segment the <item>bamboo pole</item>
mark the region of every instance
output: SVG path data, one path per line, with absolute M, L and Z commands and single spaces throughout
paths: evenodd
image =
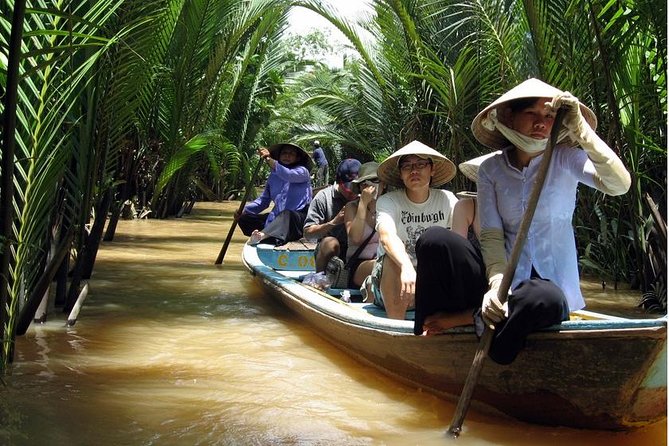
M 538 202 L 552 157 L 553 149 L 557 139 L 562 123 L 564 112 L 561 108 L 556 115 L 549 142 L 545 151 L 538 170 L 537 177 L 528 202 L 528 206 L 521 222 L 511 255 L 506 267 L 498 293 L 499 300 L 503 303 L 507 301 L 507 296 L 524 243 Z M 455 439 L 460 435 L 465 417 L 470 404 L 474 389 L 479 377 L 494 336 L 494 329 L 486 326 L 467 377 L 450 426 L 446 434 Z

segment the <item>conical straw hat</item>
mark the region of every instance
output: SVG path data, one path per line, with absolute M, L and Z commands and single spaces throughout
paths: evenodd
M 295 144 L 289 143 L 276 143 L 278 144 L 271 145 L 268 149 L 270 157 L 278 161 L 281 149 L 285 146 L 291 147 L 296 150 L 298 159 L 298 163 L 304 166 L 310 171 L 313 167 L 313 163 L 311 158 L 307 152 L 303 149 Z
M 380 180 L 389 185 L 402 188 L 404 184 L 401 178 L 398 163 L 402 156 L 411 155 L 415 155 L 425 159 L 430 158 L 433 163 L 433 174 L 431 184 L 432 187 L 438 187 L 450 181 L 456 175 L 456 168 L 453 162 L 440 153 L 426 145 L 418 141 L 413 141 L 397 150 L 381 163 L 378 169 L 378 176 Z
M 500 149 L 509 145 L 508 141 L 494 126 L 492 122 L 488 117 L 490 111 L 497 108 L 502 104 L 518 99 L 527 98 L 538 98 L 545 97 L 552 98 L 564 92 L 544 82 L 534 78 L 530 78 L 505 93 L 479 113 L 474 119 L 471 126 L 475 138 L 482 144 L 493 149 Z M 595 130 L 597 126 L 597 119 L 593 111 L 583 104 L 579 102 L 581 113 L 592 129 Z M 573 140 L 569 134 L 568 134 L 558 141 L 559 144 L 566 144 L 573 147 L 578 145 L 577 141 Z
M 463 162 L 458 165 L 459 170 L 470 180 L 475 183 L 477 183 L 478 177 L 478 170 L 483 161 L 497 154 L 503 153 L 500 151 L 495 151 Z

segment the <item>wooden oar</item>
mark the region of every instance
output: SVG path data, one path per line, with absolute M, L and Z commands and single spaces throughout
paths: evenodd
M 556 115 L 548 144 L 539 167 L 535 183 L 530 196 L 527 209 L 522 219 L 509 261 L 508 261 L 498 293 L 498 298 L 502 304 L 507 301 L 507 296 L 524 243 L 542 190 L 548 168 L 550 164 L 554 147 L 561 127 L 564 113 L 560 108 Z M 486 325 L 468 375 L 466 380 L 447 434 L 453 438 L 457 438 L 460 434 L 465 415 L 469 407 L 475 386 L 482 370 L 483 362 L 489 351 L 494 335 L 494 330 Z
M 241 215 L 250 194 L 251 190 L 254 186 L 264 159 L 260 158 L 257 164 L 254 172 L 252 176 L 251 180 L 247 186 L 244 196 L 241 202 L 237 212 L 238 215 Z M 226 253 L 235 229 L 237 225 L 237 220 L 233 218 L 233 222 L 223 245 L 215 262 L 216 266 L 222 264 L 224 257 Z

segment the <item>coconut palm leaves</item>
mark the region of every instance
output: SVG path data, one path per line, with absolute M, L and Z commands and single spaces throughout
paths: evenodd
M 158 93 L 163 100 L 157 103 L 158 115 L 165 117 L 156 123 L 165 145 L 168 168 L 163 171 L 154 201 L 159 216 L 174 214 L 183 201 L 183 194 L 192 184 L 191 172 L 203 173 L 199 167 L 204 160 L 215 180 L 220 177 L 221 170 L 236 174 L 245 166 L 239 162 L 245 158 L 236 157 L 231 165 L 222 165 L 223 158 L 214 154 L 223 150 L 221 144 L 188 145 L 187 141 L 207 139 L 214 131 L 220 134 L 209 141 L 221 141 L 249 151 L 248 124 L 258 97 L 266 93 L 263 83 L 271 71 L 279 68 L 281 61 L 275 57 L 277 35 L 285 21 L 288 3 L 277 1 L 204 1 L 195 8 L 184 8 L 172 41 L 170 53 L 166 61 L 170 74 Z
M 24 34 L 18 95 L 16 139 L 17 151 L 14 161 L 15 189 L 14 203 L 4 201 L 3 206 L 14 206 L 16 213 L 13 219 L 13 233 L 6 236 L 14 241 L 11 247 L 11 273 L 8 279 L 10 291 L 4 328 L 3 358 L 6 362 L 11 355 L 11 341 L 18 316 L 45 268 L 51 241 L 65 235 L 60 232 L 64 220 L 73 225 L 80 221 L 82 197 L 90 183 L 86 178 L 89 163 L 94 157 L 80 155 L 90 149 L 90 113 L 82 115 L 82 97 L 86 98 L 94 82 L 97 65 L 121 34 L 109 37 L 102 31 L 119 6 L 118 2 L 98 1 L 59 6 L 42 3 L 28 6 L 24 24 L 3 22 L 3 36 L 13 26 L 23 26 Z
M 61 259 L 72 251 L 76 258 L 65 309 L 74 304 L 81 280 L 90 275 L 108 213 L 116 193 L 122 203 L 138 181 L 135 175 L 142 171 L 149 175 L 163 168 L 165 159 L 176 153 L 177 168 L 185 165 L 180 148 L 192 148 L 207 135 L 217 134 L 207 141 L 218 148 L 205 161 L 212 166 L 235 159 L 245 160 L 222 129 L 231 115 L 231 106 L 237 99 L 251 69 L 265 76 L 272 63 L 254 65 L 257 54 L 263 54 L 286 12 L 287 2 L 266 0 L 249 1 L 163 0 L 128 2 L 121 0 L 94 0 L 79 2 L 29 1 L 24 24 L 8 22 L 15 2 L 3 1 L 0 25 L 3 60 L 7 60 L 9 36 L 13 26 L 23 27 L 16 133 L 16 157 L 3 153 L 4 161 L 13 161 L 16 193 L 14 199 L 3 199 L 2 208 L 16 210 L 6 234 L 10 269 L 6 278 L 6 317 L 2 319 L 2 369 L 11 359 L 13 337 L 27 328 L 35 301 L 43 296 L 54 269 L 48 259 Z M 163 183 L 172 189 L 163 195 L 158 209 L 164 213 L 178 204 L 191 173 L 184 173 L 179 181 Z M 246 131 L 251 114 L 241 109 L 243 118 L 233 141 L 249 141 Z M 262 82 L 256 80 L 247 99 L 246 104 L 251 104 L 263 89 Z M 0 78 L 5 82 L 7 71 L 3 62 Z M 151 190 L 151 181 L 142 183 L 145 190 Z

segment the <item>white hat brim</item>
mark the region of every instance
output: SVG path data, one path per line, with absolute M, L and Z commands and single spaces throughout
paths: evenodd
M 413 141 L 397 150 L 379 165 L 378 172 L 379 179 L 387 185 L 398 187 L 404 187 L 404 186 L 397 163 L 402 156 L 410 155 L 414 155 L 425 158 L 430 158 L 433 163 L 433 174 L 431 184 L 432 187 L 438 187 L 450 181 L 455 175 L 457 170 L 455 164 L 445 156 L 426 145 L 418 141 Z
M 503 104 L 514 100 L 528 98 L 540 98 L 545 97 L 552 98 L 564 92 L 538 79 L 532 78 L 523 82 L 505 93 L 479 113 L 472 122 L 471 129 L 476 139 L 485 146 L 494 149 L 500 149 L 510 145 L 509 141 L 496 129 L 491 130 L 483 125 L 483 121 L 488 119 L 488 113 Z M 583 116 L 593 130 L 596 130 L 597 124 L 597 119 L 593 111 L 583 104 L 579 102 L 580 109 Z M 556 143 L 573 147 L 579 144 L 568 134 Z

